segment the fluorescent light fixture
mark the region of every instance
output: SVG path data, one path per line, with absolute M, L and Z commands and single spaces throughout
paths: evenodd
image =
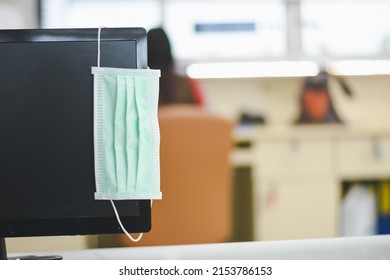
M 327 71 L 334 75 L 343 75 L 350 76 L 357 75 L 355 76 L 364 75 L 390 75 L 390 60 L 352 60 L 350 61 L 341 61 L 329 62 L 327 65 Z
M 186 72 L 189 77 L 198 79 L 217 78 L 244 78 L 267 77 L 295 77 L 314 76 L 319 73 L 319 68 L 316 63 L 307 61 L 276 61 L 274 62 L 237 62 L 227 63 L 229 62 L 221 63 L 195 63 L 188 66 Z

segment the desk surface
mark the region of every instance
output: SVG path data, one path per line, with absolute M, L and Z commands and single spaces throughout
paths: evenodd
M 250 242 L 210 244 L 145 247 L 121 248 L 93 249 L 79 251 L 59 252 L 54 253 L 62 255 L 64 259 L 75 260 L 97 260 L 102 259 L 125 260 L 138 259 L 142 260 L 155 259 L 177 260 L 182 259 L 202 260 L 203 259 L 234 260 L 239 259 L 296 260 L 308 260 L 312 259 L 327 260 L 339 260 L 346 259 L 351 260 L 360 259 L 367 260 L 371 259 L 376 260 L 390 260 L 390 235 L 383 235 L 379 236 L 339 238 L 300 240 L 276 241 Z

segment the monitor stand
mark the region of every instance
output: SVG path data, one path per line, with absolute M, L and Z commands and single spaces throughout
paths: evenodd
M 62 258 L 62 256 L 56 255 L 27 255 L 23 256 L 9 257 L 8 259 L 7 255 L 5 239 L 6 238 L 0 237 L 0 260 L 61 260 Z
M 5 239 L 2 237 L 0 237 L 0 260 L 7 260 L 7 254 L 6 250 Z

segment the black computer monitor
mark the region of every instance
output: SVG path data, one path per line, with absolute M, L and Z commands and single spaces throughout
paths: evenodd
M 121 230 L 109 201 L 99 201 L 94 199 L 95 190 L 93 124 L 93 77 L 91 73 L 91 66 L 97 66 L 97 46 L 98 29 L 35 29 L 33 30 L 0 30 L 0 238 L 17 237 L 121 233 Z M 147 56 L 146 31 L 142 28 L 102 28 L 101 33 L 101 66 L 108 67 L 137 68 L 147 68 Z M 128 200 L 115 202 L 124 227 L 130 232 L 148 232 L 151 227 L 150 200 Z

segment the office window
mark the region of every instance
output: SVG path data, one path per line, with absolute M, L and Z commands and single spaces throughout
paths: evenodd
M 301 0 L 302 48 L 303 55 L 314 57 L 341 57 L 345 58 L 368 57 L 383 57 L 390 54 L 390 1 L 386 0 L 374 0 L 370 1 L 354 0 L 331 0 L 325 1 L 305 0 Z
M 162 25 L 167 32 L 172 44 L 174 57 L 183 65 L 195 61 L 199 62 L 242 61 L 266 60 L 270 61 L 303 59 L 321 61 L 339 59 L 384 59 L 390 57 L 390 0 L 240 0 L 97 0 L 38 0 L 41 8 L 41 27 L 46 28 L 81 27 L 92 27 L 105 26 L 109 27 L 132 26 L 140 26 L 148 29 Z
M 148 29 L 157 25 L 161 24 L 161 9 L 159 0 L 71 0 L 41 0 L 40 4 L 41 8 L 41 27 L 46 28 L 97 27 L 101 26 L 112 27 L 144 27 Z
M 199 0 L 170 0 L 165 2 L 165 8 L 164 25 L 171 40 L 175 58 L 182 60 L 246 59 L 261 58 L 279 58 L 286 55 L 286 19 L 284 1 L 272 0 L 265 0 L 261 1 L 251 0 L 236 1 L 232 0 L 217 1 Z

